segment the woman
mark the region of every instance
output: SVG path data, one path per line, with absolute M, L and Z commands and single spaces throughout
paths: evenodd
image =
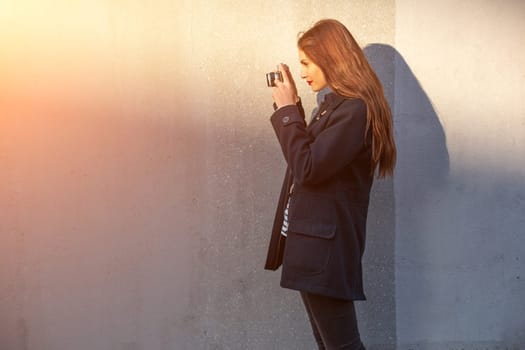
M 299 37 L 298 44 L 301 76 L 318 95 L 318 105 L 307 125 L 293 78 L 286 65 L 280 64 L 283 81 L 276 80 L 273 95 L 275 112 L 270 119 L 288 165 L 277 210 L 265 268 L 275 270 L 282 265 L 281 286 L 300 291 L 319 349 L 364 349 L 359 336 L 353 301 L 366 299 L 363 291 L 361 261 L 365 246 L 365 233 L 370 191 L 375 174 L 381 178 L 393 174 L 396 158 L 396 151 L 393 136 L 391 111 L 385 98 L 381 84 L 352 35 L 341 23 L 335 20 L 321 20 Z

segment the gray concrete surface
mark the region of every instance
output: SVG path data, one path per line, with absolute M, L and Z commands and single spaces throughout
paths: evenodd
M 521 1 L 508 1 L 496 3 L 489 1 L 463 2 L 443 1 L 439 3 L 396 1 L 396 49 L 401 54 L 396 63 L 395 112 L 400 158 L 394 183 L 396 210 L 396 309 L 397 341 L 400 348 L 427 349 L 525 349 L 525 291 L 523 282 L 525 243 L 525 169 L 522 164 L 525 157 L 525 103 L 524 76 L 525 43 L 523 39 L 525 3 Z
M 373 187 L 365 261 L 365 288 L 369 301 L 357 303 L 361 332 L 369 350 L 513 350 L 525 348 L 524 257 L 525 180 L 525 81 L 524 2 L 518 1 L 488 2 L 343 1 L 323 2 L 162 1 L 153 3 L 102 1 L 76 3 L 27 0 L 0 2 L 0 215 L 0 350 L 315 349 L 298 293 L 278 288 L 279 274 L 262 270 L 275 201 L 285 166 L 269 123 L 271 100 L 263 75 L 282 60 L 298 73 L 296 34 L 324 16 L 338 18 L 353 32 L 380 76 L 394 113 L 399 160 L 394 179 L 379 181 Z M 304 84 L 297 83 L 305 105 L 311 110 L 315 99 Z

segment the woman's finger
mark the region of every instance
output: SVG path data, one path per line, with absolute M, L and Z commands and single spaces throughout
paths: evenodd
M 290 83 L 290 75 L 288 67 L 285 64 L 281 63 L 279 65 L 279 71 L 280 71 L 283 78 L 283 83 L 288 84 Z
M 277 79 L 275 79 L 274 82 L 275 88 L 281 88 L 284 84 L 281 80 Z

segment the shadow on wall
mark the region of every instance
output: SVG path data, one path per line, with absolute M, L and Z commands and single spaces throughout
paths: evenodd
M 365 274 L 369 303 L 363 303 L 364 318 L 368 323 L 363 331 L 372 339 L 378 334 L 382 340 L 388 333 L 398 346 L 422 349 L 479 348 L 495 349 L 507 347 L 521 348 L 525 343 L 522 297 L 525 291 L 522 281 L 523 277 L 525 248 L 523 230 L 525 223 L 525 186 L 522 178 L 513 171 L 514 163 L 507 168 L 491 166 L 488 161 L 475 168 L 465 168 L 458 162 L 453 175 L 450 170 L 449 156 L 444 130 L 430 100 L 400 53 L 388 45 L 374 44 L 365 48 L 365 53 L 383 84 L 387 98 L 393 108 L 398 161 L 394 178 L 376 182 L 372 194 L 369 218 Z M 470 155 L 457 153 L 456 160 Z M 389 346 L 374 346 L 374 349 L 385 349 Z
M 376 180 L 372 189 L 367 231 L 367 247 L 364 264 L 364 276 L 368 302 L 360 305 L 361 330 L 371 349 L 394 349 L 397 343 L 396 286 L 396 245 L 399 228 L 396 222 L 396 213 L 407 213 L 408 217 L 400 219 L 410 223 L 410 215 L 416 215 L 419 204 L 427 200 L 433 189 L 444 186 L 449 170 L 449 161 L 443 129 L 428 97 L 402 56 L 393 47 L 383 44 L 371 44 L 364 48 L 366 56 L 382 83 L 386 97 L 392 109 L 398 157 L 395 178 Z M 393 190 L 398 181 L 410 185 L 407 191 L 401 192 Z M 396 208 L 396 203 L 409 203 L 411 207 Z M 395 196 L 410 196 L 409 201 Z M 409 232 L 418 232 L 417 228 L 413 226 Z M 417 249 L 414 254 L 421 254 Z
M 523 314 L 522 297 L 525 290 L 520 280 L 524 265 L 523 258 L 525 251 L 523 238 L 525 190 L 523 179 L 512 173 L 513 164 L 509 164 L 509 168 L 497 167 L 486 162 L 469 169 L 460 163 L 461 159 L 470 156 L 468 152 L 460 154 L 462 144 L 455 144 L 456 168 L 450 173 L 449 159 L 444 132 L 432 104 L 405 61 L 393 48 L 375 44 L 374 52 L 392 51 L 395 56 L 394 118 L 398 151 L 398 162 L 394 182 L 396 210 L 395 273 L 397 342 L 401 346 L 428 349 L 442 349 L 456 347 L 494 349 L 524 344 L 525 339 Z M 422 339 L 434 339 L 434 343 L 428 346 L 417 343 Z M 463 135 L 468 137 L 470 130 L 462 130 Z M 461 114 L 461 118 L 473 117 Z M 435 337 L 438 329 L 440 336 Z

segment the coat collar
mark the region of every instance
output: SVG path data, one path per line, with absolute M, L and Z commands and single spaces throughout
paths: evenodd
M 325 87 L 319 91 L 318 91 L 316 96 L 317 104 L 318 108 L 324 101 L 326 96 L 332 93 L 334 93 L 333 92 L 329 86 L 327 86 Z
M 322 104 L 325 108 L 333 105 L 337 106 L 338 105 L 346 99 L 346 98 L 340 95 L 335 92 L 328 86 L 325 87 L 318 92 L 316 97 L 317 101 L 317 108 L 320 108 Z
M 316 101 L 317 99 L 317 105 L 312 111 L 310 120 L 315 120 L 313 119 L 319 120 L 319 117 L 324 116 L 328 111 L 336 108 L 340 103 L 344 101 L 345 98 L 341 96 L 336 93 L 328 86 L 317 92 Z
M 341 96 L 334 92 L 330 92 L 325 96 L 324 101 L 327 105 L 337 105 L 345 100 L 345 97 Z
M 318 99 L 320 93 L 322 98 L 320 105 L 319 105 L 313 110 L 310 122 L 309 127 L 313 125 L 318 125 L 317 121 L 324 120 L 345 100 L 345 98 L 329 90 L 325 93 L 322 93 L 324 89 L 318 93 Z M 324 122 L 320 124 L 324 126 Z

